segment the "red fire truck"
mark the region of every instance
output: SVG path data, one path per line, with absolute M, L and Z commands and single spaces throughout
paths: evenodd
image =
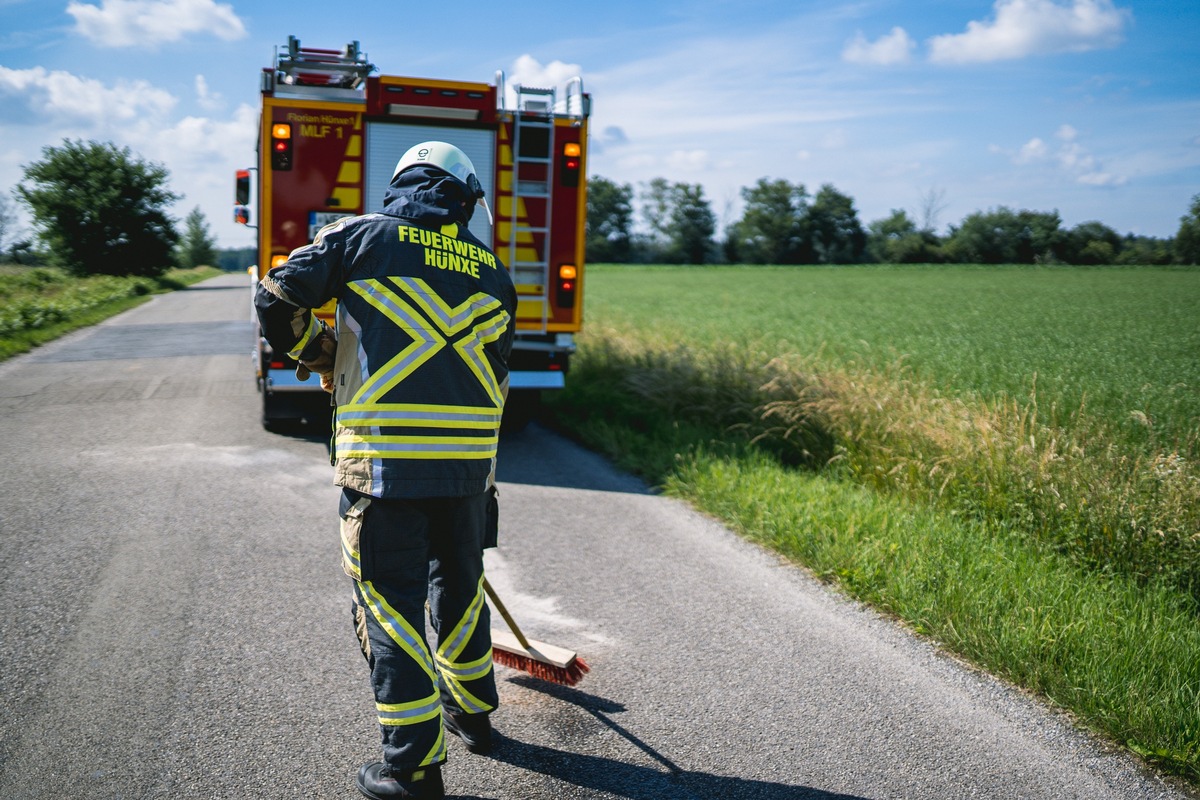
M 506 90 L 504 74 L 497 71 L 494 84 L 379 75 L 355 41 L 339 51 L 304 48 L 291 36 L 287 46 L 262 73 L 258 167 L 237 172 L 235 219 L 250 225 L 252 199 L 257 206 L 258 256 L 252 272 L 255 283 L 293 250 L 310 242 L 319 228 L 342 217 L 379 210 L 397 160 L 410 146 L 426 140 L 445 140 L 458 146 L 470 156 L 494 213 L 494 225 L 485 214 L 474 214 L 469 229 L 493 248 L 510 270 L 518 292 L 517 336 L 510 364 L 510 393 L 505 415 L 508 425 L 529 413 L 544 390 L 561 389 L 582 320 L 587 138 L 590 98 L 577 77 L 561 89 L 513 85 Z M 265 425 L 317 417 L 329 404 L 315 379 L 303 383 L 295 378 L 295 363 L 259 336 L 255 363 Z M 332 303 L 317 313 L 331 322 Z

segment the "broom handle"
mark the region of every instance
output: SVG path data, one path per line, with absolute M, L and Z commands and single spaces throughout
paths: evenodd
M 483 586 L 489 598 L 504 619 L 522 647 L 527 650 L 531 649 L 529 642 L 525 637 L 508 611 L 486 578 L 485 576 L 483 579 Z

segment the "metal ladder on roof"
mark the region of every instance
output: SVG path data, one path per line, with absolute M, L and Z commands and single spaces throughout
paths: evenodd
M 553 199 L 555 89 L 526 87 L 518 84 L 513 86 L 516 96 L 516 108 L 513 118 L 513 158 L 511 223 L 508 260 L 518 292 L 518 300 L 528 304 L 537 303 L 541 309 L 541 331 L 545 332 L 549 316 L 550 263 L 550 211 Z

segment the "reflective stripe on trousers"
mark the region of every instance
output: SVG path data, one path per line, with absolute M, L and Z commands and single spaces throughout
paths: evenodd
M 482 541 L 490 496 L 485 493 L 472 497 L 399 500 L 372 498 L 362 513 L 359 548 L 362 579 L 355 581 L 356 618 L 365 635 L 364 652 L 369 664 L 386 761 L 396 768 L 410 768 L 442 762 L 447 756 L 441 714 L 444 705 L 456 712 L 488 713 L 498 704 L 491 658 L 490 619 L 482 588 Z M 430 620 L 436 633 L 436 652 L 431 652 L 425 638 L 425 613 L 427 600 Z M 344 504 L 362 496 L 347 489 Z

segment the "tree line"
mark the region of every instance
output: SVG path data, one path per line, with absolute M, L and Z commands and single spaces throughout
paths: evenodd
M 894 209 L 887 217 L 862 225 L 852 198 L 826 183 L 811 196 L 803 184 L 781 179 L 760 178 L 754 186 L 741 188 L 742 216 L 725 226 L 723 237 L 716 238 L 717 218 L 700 184 L 674 183 L 658 177 L 641 186 L 636 198 L 633 186 L 596 176 L 588 182 L 586 255 L 591 262 L 675 263 L 832 264 L 875 263 L 1050 263 L 1088 265 L 1125 264 L 1200 264 L 1200 193 L 1193 197 L 1173 239 L 1121 234 L 1098 220 L 1065 228 L 1057 211 L 1045 212 L 1002 207 L 971 213 L 941 236 L 936 231 L 943 198 L 936 190 L 922 196 L 918 220 L 902 209 Z M 642 225 L 635 229 L 635 200 Z
M 942 199 L 936 191 L 923 196 L 920 220 L 901 209 L 863 226 L 852 198 L 826 183 L 812 196 L 801 183 L 764 178 L 740 191 L 744 204 L 741 217 L 726 225 L 722 239 L 716 237 L 717 219 L 701 185 L 656 178 L 643 186 L 637 198 L 642 226 L 636 231 L 634 187 L 597 176 L 589 180 L 585 250 L 591 262 L 816 264 L 915 263 L 1200 264 L 1200 194 L 1194 196 L 1173 239 L 1120 234 L 1097 220 L 1064 229 L 1058 213 L 1001 208 L 971 213 L 941 237 L 935 230 Z M 24 167 L 24 181 L 14 191 L 33 218 L 34 237 L 26 237 L 15 228 L 16 216 L 8 200 L 0 195 L 0 260 L 57 265 L 77 274 L 157 275 L 169 268 L 209 265 L 238 269 L 253 261 L 253 251 L 218 251 L 203 213 L 196 207 L 187 216 L 180 232 L 167 207 L 180 197 L 167 188 L 168 171 L 112 144 L 64 140 L 60 147 L 44 147 L 42 159 Z

